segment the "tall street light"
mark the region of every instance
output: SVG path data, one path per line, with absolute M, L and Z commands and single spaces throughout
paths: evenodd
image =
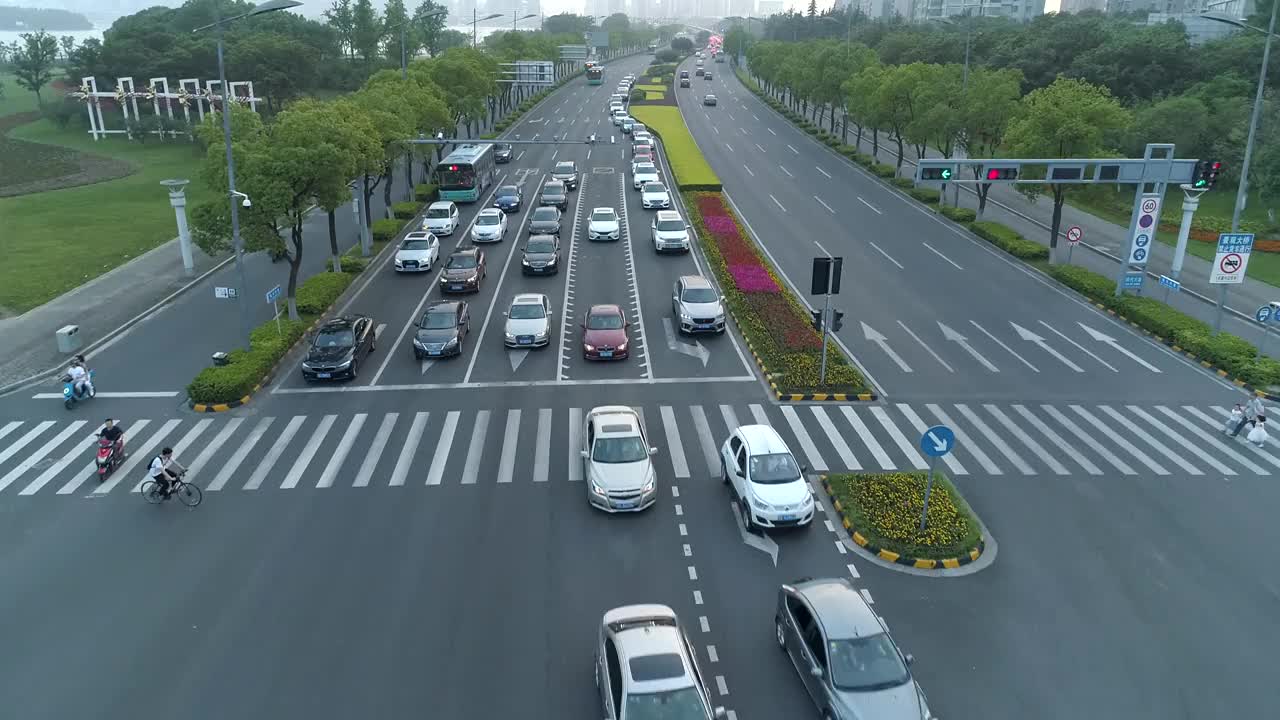
M 399 24 L 389 27 L 388 30 L 400 29 L 400 44 L 401 58 L 402 80 L 407 80 L 407 52 L 406 33 L 407 27 L 429 18 L 445 15 L 448 13 L 448 9 L 436 9 L 410 18 Z
M 245 13 L 226 19 L 220 19 L 218 4 L 214 3 L 214 23 L 194 29 L 193 33 L 211 29 L 216 30 L 218 73 L 222 97 L 221 110 L 227 170 L 232 227 L 232 239 L 240 289 L 237 299 L 240 309 L 241 328 L 245 350 L 249 349 L 251 328 L 247 298 L 247 287 L 243 259 L 243 245 L 239 226 L 237 197 L 244 195 L 236 191 L 231 132 L 231 94 L 227 83 L 224 60 L 224 30 L 226 25 L 244 18 L 299 6 L 303 3 L 296 0 L 268 0 Z
M 473 49 L 477 47 L 477 27 L 479 22 L 493 19 L 503 17 L 505 13 L 496 13 L 488 15 L 484 17 L 477 17 L 478 11 L 473 8 L 473 22 L 471 23 L 473 27 Z
M 527 14 L 521 17 L 517 17 L 519 11 L 513 11 L 513 31 L 517 31 L 517 23 L 520 21 L 532 18 L 536 18 L 539 17 L 538 14 Z
M 1248 176 L 1262 104 L 1272 39 L 1275 35 L 1275 25 L 1280 1 L 1273 2 L 1268 29 L 1264 30 L 1258 27 L 1246 24 L 1242 20 L 1215 13 L 1205 13 L 1200 16 L 1207 19 L 1232 25 L 1238 27 L 1264 33 L 1266 37 L 1259 76 L 1246 145 L 1242 161 L 1235 205 L 1233 210 L 1231 232 L 1235 233 L 1239 232 L 1241 216 L 1246 203 L 1248 190 Z

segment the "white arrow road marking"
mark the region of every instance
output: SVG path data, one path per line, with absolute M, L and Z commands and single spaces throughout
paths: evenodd
M 864 322 L 860 321 L 864 334 L 865 339 L 878 345 L 898 366 L 904 372 L 909 373 L 914 372 L 897 353 L 891 349 L 887 343 L 887 337 L 874 329 Z
M 1119 372 L 1117 368 L 1111 365 L 1092 352 L 1088 350 L 1065 335 L 1049 324 L 1041 320 L 1040 324 L 1061 337 L 1068 342 L 1093 358 L 1114 372 Z
M 508 351 L 508 355 L 512 372 L 515 372 L 527 357 L 530 351 L 528 350 L 516 350 L 512 351 Z
M 965 337 L 940 321 L 936 321 L 943 333 L 946 340 L 955 342 L 977 360 L 985 367 L 992 372 L 999 372 L 999 369 L 971 346 Z
M 691 344 L 679 340 L 675 331 L 672 319 L 664 316 L 663 321 L 668 348 L 672 351 L 681 353 L 700 360 L 705 369 L 709 360 L 710 351 L 697 340 Z
M 434 364 L 436 361 L 424 358 L 421 362 L 421 367 L 420 374 L 425 374 Z
M 768 554 L 771 558 L 775 567 L 777 566 L 778 546 L 776 542 L 766 534 L 762 533 L 758 534 L 750 532 L 744 525 L 742 516 L 737 503 L 730 501 L 729 505 L 731 513 L 734 517 L 739 529 L 741 539 L 745 544 Z
M 1047 344 L 1046 340 L 1042 337 L 1027 329 L 1011 321 L 1010 323 L 1022 340 L 1031 342 L 1039 346 L 1042 350 L 1056 358 L 1076 372 L 1084 372 L 1083 368 L 1080 367 Z
M 1102 342 L 1112 346 L 1114 349 L 1138 363 L 1149 370 L 1158 373 L 1163 372 L 1134 353 L 1119 345 L 1117 340 L 1090 327 L 1081 322 L 1077 322 L 1094 340 Z

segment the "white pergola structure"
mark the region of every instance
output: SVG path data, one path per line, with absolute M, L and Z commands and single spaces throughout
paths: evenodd
M 203 122 L 206 113 L 215 113 L 220 109 L 222 101 L 220 82 L 216 80 L 205 81 L 203 88 L 198 78 L 180 79 L 176 93 L 171 87 L 167 78 L 152 78 L 143 90 L 138 90 L 132 77 L 118 78 L 115 91 L 99 91 L 95 77 L 83 77 L 80 89 L 67 95 L 85 101 L 90 123 L 90 133 L 95 141 L 114 134 L 133 136 L 127 122 L 140 120 L 139 100 L 150 102 L 154 115 L 175 119 L 175 104 L 179 107 L 185 122 L 192 125 L 192 104 L 197 116 L 194 122 Z M 236 81 L 228 83 L 232 101 L 249 107 L 255 112 L 262 99 L 255 95 L 252 81 Z M 103 116 L 101 104 L 102 99 L 114 99 L 119 103 L 125 123 L 125 129 L 109 129 Z M 171 130 L 151 130 L 151 134 L 175 136 L 182 133 Z

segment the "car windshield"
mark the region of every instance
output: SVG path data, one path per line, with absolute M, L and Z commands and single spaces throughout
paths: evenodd
M 452 269 L 468 269 L 477 267 L 477 258 L 473 255 L 451 255 L 446 263 L 446 267 Z
M 650 163 L 639 163 L 636 167 L 636 174 L 652 174 L 656 173 L 656 169 L 654 165 Z
M 433 219 L 444 219 L 450 217 L 450 210 L 446 207 L 432 207 L 427 210 L 426 217 Z
M 681 689 L 650 693 L 632 693 L 627 696 L 623 716 L 629 720 L 707 720 L 707 710 L 698 689 L 691 686 Z
M 860 638 L 832 640 L 827 644 L 831 671 L 831 681 L 839 690 L 864 691 L 880 690 L 898 686 L 911 680 L 909 671 L 888 635 L 882 633 Z
M 544 188 L 544 195 L 550 196 L 561 195 L 565 195 L 565 186 L 561 183 L 547 183 Z
M 532 303 L 520 303 L 512 305 L 508 315 L 510 319 L 540 319 L 545 317 L 545 312 L 542 304 Z
M 422 324 L 422 329 L 450 329 L 456 326 L 455 315 L 452 311 L 444 310 L 438 311 L 429 311 L 424 316 Z
M 665 188 L 662 184 L 658 183 L 648 183 L 644 188 L 644 192 L 649 193 L 661 193 L 665 192 Z
M 567 174 L 576 172 L 575 166 L 571 163 L 558 163 L 555 168 L 554 173 L 559 174 Z
M 682 300 L 691 303 L 712 303 L 718 300 L 716 292 L 710 288 L 696 287 L 694 288 L 688 288 L 683 292 Z
M 557 211 L 553 208 L 538 208 L 534 213 L 532 219 L 535 221 L 553 221 L 557 219 Z
M 426 238 L 407 238 L 402 245 L 402 250 L 418 251 L 425 250 L 429 250 L 431 246 L 430 240 Z
M 513 147 L 509 144 L 505 144 L 501 143 L 496 145 L 495 149 L 498 151 L 510 151 Z
M 342 329 L 323 330 L 318 333 L 314 345 L 319 348 L 348 348 L 354 346 L 354 334 L 351 329 L 341 328 Z
M 532 254 L 549 254 L 554 252 L 555 248 L 555 244 L 553 240 L 540 239 L 538 240 L 530 240 L 526 245 L 524 252 Z
M 648 450 L 642 438 L 638 435 L 626 437 L 601 437 L 596 439 L 592 452 L 592 458 L 594 462 L 611 464 L 640 462 L 648 457 Z
M 685 230 L 685 225 L 683 221 L 679 219 L 675 219 L 673 220 L 660 220 L 656 222 L 656 226 L 657 230 L 665 232 L 676 232 Z
M 764 484 L 781 484 L 795 481 L 800 478 L 800 469 L 792 456 L 788 453 L 773 453 L 751 456 L 750 461 L 749 475 L 752 482 Z
M 588 316 L 587 325 L 587 329 L 600 330 L 605 330 L 622 329 L 625 324 L 621 315 L 613 313 L 597 313 Z
M 500 224 L 502 219 L 502 216 L 498 214 L 482 214 L 477 217 L 477 225 L 484 226 L 496 226 Z
M 499 188 L 498 193 L 498 197 L 503 198 L 513 198 L 518 196 L 519 192 L 517 186 L 504 186 Z
M 591 221 L 596 222 L 609 222 L 615 220 L 615 216 L 612 210 L 597 210 L 592 213 Z

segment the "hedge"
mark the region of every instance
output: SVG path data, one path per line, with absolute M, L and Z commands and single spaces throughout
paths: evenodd
M 927 476 L 925 471 L 838 474 L 826 476 L 825 481 L 847 525 L 875 546 L 908 558 L 939 560 L 965 556 L 982 542 L 981 527 L 973 512 L 944 472 L 935 470 L 924 533 L 919 532 L 920 517 L 923 510 Z
M 910 178 L 893 177 L 890 182 L 897 187 L 908 190 L 915 188 L 915 181 Z
M 1012 255 L 1025 260 L 1041 260 L 1049 258 L 1049 248 L 1036 242 L 1028 240 L 1017 232 L 1003 225 L 988 221 L 970 223 L 969 229 L 977 235 L 997 246 Z
M 394 238 L 406 224 L 406 221 L 398 218 L 392 218 L 388 219 L 379 219 L 372 222 L 372 236 L 375 241 L 388 241 Z
M 1051 265 L 1045 270 L 1054 278 L 1097 303 L 1112 310 L 1155 335 L 1223 370 L 1252 387 L 1265 390 L 1280 383 L 1280 362 L 1270 357 L 1257 357 L 1257 348 L 1247 341 L 1229 333 L 1214 333 L 1207 323 L 1183 313 L 1151 297 L 1126 295 L 1116 297 L 1114 279 L 1071 265 Z
M 417 201 L 406 201 L 404 202 L 398 202 L 393 204 L 392 208 L 395 218 L 405 220 L 409 220 L 415 217 L 423 204 Z
M 300 320 L 280 319 L 279 330 L 275 320 L 270 320 L 251 331 L 249 350 L 239 349 L 228 352 L 228 365 L 208 367 L 202 370 L 187 387 L 188 398 L 194 403 L 213 404 L 233 402 L 251 394 L 257 386 L 263 382 L 279 361 L 304 334 L 318 316 L 338 299 L 355 278 L 355 274 L 326 272 L 312 277 L 299 285 L 296 292 L 296 302 Z
M 928 204 L 937 204 L 940 198 L 940 191 L 930 188 L 912 188 L 906 192 L 913 198 L 921 202 Z
M 678 107 L 664 106 L 643 106 L 633 108 L 631 113 L 662 141 L 664 153 L 673 173 L 678 189 L 686 191 L 706 190 L 718 192 L 722 188 L 720 180 L 706 161 L 689 132 Z
M 881 178 L 892 178 L 897 176 L 897 168 L 893 165 L 883 164 L 876 162 L 871 167 L 872 172 Z
M 417 201 L 423 203 L 428 203 L 436 200 L 438 196 L 438 186 L 434 184 L 417 184 L 414 189 L 414 196 Z
M 976 221 L 976 211 L 968 208 L 960 208 L 947 206 L 940 208 L 941 214 L 956 222 L 963 223 L 970 223 Z

